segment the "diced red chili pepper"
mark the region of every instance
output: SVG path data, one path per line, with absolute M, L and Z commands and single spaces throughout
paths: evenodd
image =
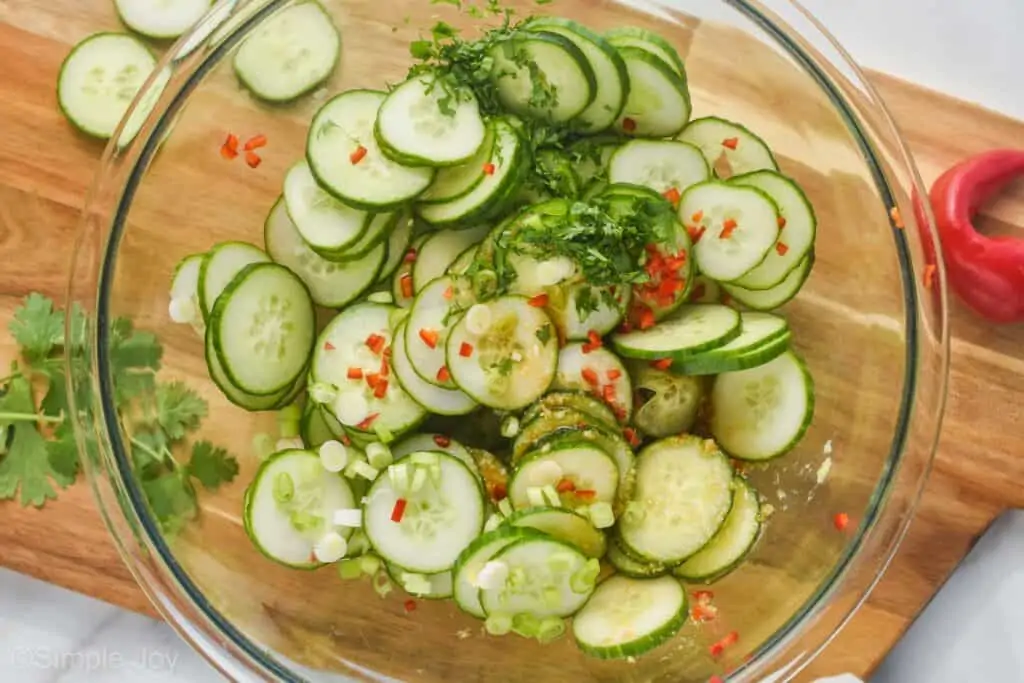
M 719 239 L 729 239 L 738 226 L 737 222 L 733 219 L 726 219 L 723 223 L 722 230 L 719 235 Z
M 451 442 L 450 437 L 440 434 L 436 434 L 433 438 L 434 443 L 441 448 L 446 448 L 450 446 Z
M 739 143 L 739 139 L 735 137 L 731 138 L 727 138 L 722 141 L 722 146 L 728 149 L 732 150 L 736 150 Z
M 267 145 L 268 140 L 266 136 L 262 134 L 259 134 L 247 140 L 244 146 L 244 151 L 252 151 L 263 147 Z
M 362 421 L 356 425 L 356 428 L 363 431 L 368 430 L 376 419 L 379 417 L 379 413 L 372 413 L 366 418 Z
M 779 216 L 778 219 L 778 226 L 780 230 L 785 228 L 787 224 L 787 219 L 783 216 Z
M 367 347 L 374 353 L 380 355 L 386 343 L 386 338 L 381 335 L 373 333 L 367 337 L 366 342 Z
M 340 440 L 342 444 L 346 446 L 350 446 L 352 442 L 351 441 L 350 437 L 347 435 L 342 435 Z
M 347 378 L 351 380 L 360 380 L 364 378 L 364 373 L 362 369 L 357 367 L 350 367 L 347 371 Z
M 734 631 L 728 634 L 717 642 L 710 646 L 709 651 L 712 657 L 716 657 L 720 656 L 726 648 L 736 643 L 739 638 L 738 632 Z
M 400 282 L 401 293 L 404 298 L 412 298 L 414 294 L 414 290 L 412 276 L 408 273 L 404 273 L 400 278 L 399 282 Z
M 623 429 L 623 435 L 631 447 L 637 447 L 640 443 L 640 439 L 635 429 L 631 427 L 627 427 Z
M 485 163 L 483 167 L 483 174 L 490 176 L 495 173 L 496 169 L 495 165 L 492 163 Z
M 609 380 L 612 381 L 618 380 L 622 375 L 622 371 L 616 368 L 611 369 L 607 370 L 606 375 Z
M 459 353 L 460 357 L 468 358 L 472 356 L 474 348 L 471 344 L 467 342 L 461 343 Z
M 890 209 L 890 217 L 893 224 L 897 229 L 904 229 L 905 225 L 902 219 L 901 214 L 898 207 L 895 206 Z
M 696 224 L 700 224 L 704 217 L 704 212 L 700 210 L 691 215 L 691 221 Z
M 381 380 L 380 374 L 376 373 L 368 373 L 365 378 L 367 384 L 371 389 L 375 389 Z
M 436 376 L 437 381 L 444 383 L 450 382 L 450 373 L 447 366 L 442 366 L 439 370 Z
M 614 403 L 616 398 L 616 387 L 612 384 L 608 384 L 603 387 L 602 392 L 602 398 L 608 403 Z
M 650 364 L 653 368 L 664 371 L 669 370 L 673 364 L 673 360 L 670 358 L 663 358 L 651 362 Z
M 599 385 L 600 381 L 596 371 L 590 367 L 586 367 L 581 370 L 581 376 L 585 382 L 595 387 Z
M 691 609 L 691 618 L 696 622 L 705 622 L 712 621 L 718 616 L 718 610 L 714 606 L 705 604 L 696 604 Z
M 594 490 L 576 490 L 575 495 L 578 499 L 585 500 L 592 500 L 596 498 L 597 492 Z
M 232 160 L 238 156 L 238 151 L 239 139 L 233 134 L 229 133 L 221 147 L 220 153 L 225 159 Z
M 681 195 L 678 189 L 673 187 L 662 194 L 670 203 L 674 205 L 678 204 L 681 198 Z
M 714 599 L 714 595 L 713 591 L 707 590 L 699 590 L 691 592 L 693 599 L 699 602 L 706 602 Z
M 717 675 L 713 675 L 709 678 L 707 683 L 725 683 L 723 679 L 719 676 Z
M 417 251 L 415 248 L 411 248 L 404 254 L 403 261 L 406 263 L 412 263 L 416 261 L 417 255 Z
M 404 603 L 404 609 L 406 613 L 411 613 L 416 610 L 416 606 L 417 606 L 415 601 L 411 599 L 407 599 Z
M 623 130 L 630 133 L 635 131 L 637 127 L 637 124 L 635 120 L 629 117 L 623 118 L 622 126 Z
M 549 297 L 547 293 L 542 293 L 534 296 L 528 300 L 528 304 L 532 307 L 538 308 L 542 308 L 547 306 L 549 302 Z
M 789 249 L 789 247 L 785 243 L 779 242 L 776 245 L 775 249 L 779 256 L 785 256 Z
M 359 145 L 350 155 L 350 160 L 351 164 L 355 165 L 361 162 L 366 156 L 368 152 L 367 148 L 361 145 Z
M 588 354 L 602 347 L 602 340 L 599 334 L 594 330 L 590 330 L 588 333 L 588 341 L 582 345 L 581 350 L 584 354 Z
M 443 298 L 447 300 L 451 300 L 454 294 L 454 291 L 452 286 L 448 286 L 443 293 Z
M 387 358 L 390 354 L 390 347 L 387 347 L 382 355 L 384 356 L 381 361 L 379 373 L 382 377 L 388 377 L 390 372 L 389 364 Z
M 927 264 L 924 270 L 923 279 L 924 287 L 930 290 L 933 286 L 936 273 L 936 266 L 933 264 Z
M 638 327 L 642 330 L 647 330 L 654 326 L 656 322 L 653 311 L 649 307 L 643 306 L 639 312 Z
M 251 151 L 246 152 L 245 158 L 247 165 L 251 168 L 255 169 L 261 164 L 262 160 L 255 152 Z
M 391 516 L 391 521 L 398 523 L 402 522 L 407 505 L 407 500 L 403 498 L 400 498 L 396 500 Z
M 691 225 L 686 228 L 691 241 L 695 244 L 700 241 L 706 230 L 706 228 L 702 226 L 695 226 Z
M 325 342 L 323 347 L 325 351 L 334 351 L 336 347 L 328 341 L 326 342 Z
M 576 487 L 574 483 L 570 480 L 566 478 L 562 478 L 558 483 L 555 490 L 559 493 L 566 493 L 574 491 Z
M 844 531 L 848 527 L 849 523 L 849 516 L 846 512 L 842 512 L 836 514 L 833 519 L 833 523 L 835 527 L 838 531 Z
M 384 379 L 381 379 L 374 388 L 373 394 L 375 398 L 382 399 L 386 396 L 389 384 L 388 380 Z
M 435 330 L 428 328 L 421 328 L 418 333 L 421 340 L 431 349 L 436 349 L 439 339 L 439 333 Z
M 494 500 L 499 501 L 504 500 L 507 496 L 507 489 L 504 483 L 495 483 L 491 491 L 491 495 Z

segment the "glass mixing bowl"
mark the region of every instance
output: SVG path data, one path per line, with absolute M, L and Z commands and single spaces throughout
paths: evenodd
M 686 61 L 695 116 L 714 114 L 743 122 L 764 137 L 777 154 L 781 169 L 804 186 L 819 216 L 816 268 L 800 296 L 784 308 L 818 387 L 815 422 L 795 452 L 772 464 L 749 468 L 748 475 L 773 509 L 763 538 L 745 565 L 712 587 L 720 617 L 707 624 L 689 623 L 675 640 L 634 662 L 603 662 L 582 656 L 568 637 L 548 646 L 514 637 L 491 638 L 451 603 L 422 601 L 408 614 L 400 591 L 381 600 L 365 582 L 341 581 L 333 568 L 310 572 L 287 570 L 263 559 L 246 537 L 240 517 L 244 490 L 259 461 L 249 445 L 254 434 L 275 431 L 274 414 L 248 414 L 228 403 L 207 376 L 202 342 L 191 329 L 168 320 L 168 284 L 177 261 L 231 238 L 261 244 L 263 220 L 279 194 L 284 171 L 303 154 L 307 125 L 327 93 L 400 81 L 409 63 L 408 44 L 437 19 L 460 22 L 452 8 L 422 0 L 323 0 L 344 35 L 342 64 L 324 88 L 288 106 L 261 105 L 238 84 L 229 60 L 236 45 L 290 0 L 220 1 L 202 23 L 174 46 L 135 103 L 143 102 L 109 148 L 87 205 L 70 284 L 70 297 L 87 311 L 91 374 L 73 377 L 86 470 L 112 534 L 134 576 L 167 620 L 216 667 L 233 679 L 547 682 L 564 681 L 700 681 L 727 673 L 736 680 L 790 679 L 803 669 L 848 620 L 879 578 L 905 532 L 929 469 L 943 411 L 947 357 L 945 293 L 941 264 L 931 287 L 925 285 L 927 264 L 938 262 L 928 210 L 915 210 L 913 199 L 922 189 L 907 151 L 879 96 L 821 26 L 791 0 L 698 0 L 660 1 L 562 0 L 542 5 L 526 0 L 506 3 L 523 11 L 566 15 L 601 30 L 628 24 L 651 27 L 672 41 Z M 160 378 L 185 380 L 211 405 L 199 436 L 229 446 L 241 462 L 240 476 L 215 494 L 199 492 L 200 516 L 173 537 L 162 533 L 135 473 L 115 401 L 109 347 L 111 321 L 120 316 L 157 335 L 165 347 Z M 258 169 L 224 161 L 218 150 L 229 131 L 243 138 L 262 133 L 270 140 Z M 710 657 L 707 646 L 733 630 L 740 639 L 719 658 Z M 836 513 L 847 513 L 851 523 L 842 533 L 833 526 Z

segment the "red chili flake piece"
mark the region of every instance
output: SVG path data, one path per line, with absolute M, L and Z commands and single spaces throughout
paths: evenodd
M 495 483 L 491 491 L 491 495 L 494 500 L 499 501 L 504 500 L 507 496 L 507 489 L 504 483 Z
M 594 490 L 576 490 L 575 495 L 578 499 L 585 500 L 593 500 L 596 496 L 597 492 Z
M 897 229 L 904 229 L 905 225 L 902 219 L 901 214 L 898 207 L 893 206 L 890 210 L 890 217 L 893 224 Z
M 365 431 L 369 429 L 373 423 L 379 417 L 379 413 L 372 413 L 366 418 L 355 426 L 360 430 Z
M 653 312 L 649 307 L 643 306 L 639 312 L 638 321 L 638 326 L 641 330 L 645 330 L 649 329 L 655 325 L 655 317 Z
M 736 643 L 739 638 L 738 632 L 734 631 L 728 634 L 720 640 L 710 646 L 709 651 L 712 657 L 716 657 L 720 656 L 726 648 Z
M 629 117 L 623 118 L 622 126 L 623 130 L 630 133 L 635 131 L 637 127 L 637 124 L 635 120 Z
M 431 349 L 436 349 L 439 339 L 439 333 L 435 330 L 428 328 L 423 328 L 419 330 L 418 334 L 421 340 Z
M 413 599 L 409 599 L 404 602 L 404 609 L 406 613 L 410 613 L 416 610 L 416 603 Z
M 662 194 L 671 204 L 676 205 L 678 204 L 681 198 L 681 195 L 678 189 L 673 187 Z
M 700 241 L 706 230 L 706 228 L 702 226 L 695 226 L 691 225 L 686 228 L 691 241 L 695 244 Z
M 450 382 L 450 372 L 446 366 L 442 366 L 438 372 L 436 376 L 437 381 L 444 383 Z
M 388 388 L 389 382 L 385 379 L 381 379 L 374 388 L 373 394 L 375 398 L 382 399 L 386 396 Z
M 844 513 L 837 513 L 833 519 L 833 523 L 835 527 L 838 531 L 844 531 L 849 524 L 849 514 L 842 512 Z
M 787 221 L 785 217 L 779 215 L 778 220 L 778 226 L 780 230 L 785 228 L 787 224 Z
M 323 347 L 325 351 L 334 351 L 336 347 L 328 341 L 326 342 L 325 342 Z
M 364 375 L 363 370 L 357 367 L 350 367 L 347 371 L 347 378 L 351 380 L 359 380 L 363 379 Z
M 718 609 L 712 605 L 702 603 L 693 606 L 690 613 L 692 620 L 699 623 L 713 621 L 718 616 Z
M 221 147 L 220 154 L 226 159 L 230 160 L 236 158 L 238 155 L 238 150 L 239 140 L 237 136 L 229 133 Z
M 494 174 L 496 170 L 495 164 L 491 163 L 485 163 L 483 166 L 483 174 L 490 176 Z
M 788 251 L 789 251 L 789 247 L 785 244 L 781 242 L 778 242 L 775 247 L 775 249 L 779 256 L 785 256 Z
M 460 357 L 468 358 L 472 356 L 474 348 L 471 344 L 467 342 L 461 343 L 459 353 Z
M 346 446 L 346 447 L 351 445 L 351 440 L 349 436 L 347 435 L 342 435 L 340 440 L 342 444 Z
M 247 152 L 246 151 L 245 160 L 249 167 L 255 169 L 261 164 L 262 160 L 255 152 L 251 151 Z
M 609 380 L 612 381 L 618 380 L 622 375 L 622 371 L 616 368 L 611 369 L 607 370 L 606 375 Z
M 704 217 L 704 212 L 700 210 L 691 215 L 691 221 L 696 224 L 700 224 Z
M 924 271 L 923 282 L 925 288 L 930 290 L 933 286 L 936 273 L 936 266 L 933 264 L 927 264 Z
M 244 151 L 252 151 L 263 147 L 267 145 L 268 140 L 266 136 L 262 134 L 259 134 L 247 140 L 244 146 Z
M 600 382 L 599 378 L 595 370 L 589 367 L 586 367 L 581 370 L 581 376 L 583 380 L 592 386 L 597 387 Z
M 559 493 L 566 493 L 570 492 L 575 491 L 575 484 L 570 480 L 566 478 L 562 478 L 558 483 L 555 490 Z
M 603 387 L 602 392 L 602 398 L 608 403 L 614 403 L 616 398 L 616 390 L 614 384 L 608 384 Z
M 452 286 L 448 286 L 443 293 L 443 298 L 450 301 L 454 295 L 454 291 Z
M 414 294 L 414 288 L 411 274 L 405 272 L 400 278 L 399 282 L 400 282 L 401 293 L 404 298 L 412 298 Z
M 417 252 L 415 248 L 411 248 L 404 254 L 403 261 L 406 263 L 414 263 L 417 257 Z
M 371 389 L 375 389 L 381 380 L 380 374 L 376 373 L 368 373 L 365 378 L 367 384 Z
M 379 355 L 382 351 L 386 343 L 386 338 L 381 335 L 372 332 L 367 338 L 365 343 L 372 352 Z
M 624 320 L 618 329 L 618 332 L 625 334 L 629 333 L 633 331 L 633 325 L 629 320 Z
M 612 411 L 616 418 L 620 422 L 625 422 L 627 418 L 627 414 L 625 409 L 621 405 L 616 404 L 611 406 Z
M 442 448 L 446 448 L 450 446 L 452 440 L 446 435 L 437 434 L 432 438 L 436 445 Z
M 729 239 L 738 226 L 736 221 L 732 219 L 726 219 L 723 223 L 722 231 L 720 232 L 719 237 L 721 239 Z
M 590 330 L 588 333 L 588 341 L 582 345 L 581 350 L 584 354 L 588 354 L 602 347 L 602 341 L 600 335 L 594 330 Z
M 388 377 L 390 372 L 389 364 L 387 358 L 390 354 L 390 346 L 384 352 L 380 367 L 379 374 L 383 377 Z
M 640 439 L 635 429 L 631 427 L 627 427 L 623 429 L 623 435 L 631 447 L 637 447 L 640 443 Z
M 695 288 L 692 294 L 691 300 L 695 300 L 702 299 L 706 293 L 706 286 L 702 283 Z
M 705 603 L 713 599 L 714 599 L 714 593 L 709 590 L 698 590 L 691 593 L 693 599 L 699 602 Z
M 724 679 L 717 675 L 713 675 L 708 681 L 707 683 L 725 683 Z
M 734 137 L 732 138 L 724 139 L 722 142 L 722 146 L 728 149 L 732 150 L 736 150 L 738 146 L 739 142 L 738 138 Z
M 538 308 L 542 308 L 547 306 L 549 301 L 549 297 L 547 293 L 542 293 L 532 297 L 528 300 L 528 304 L 532 307 Z
M 651 362 L 650 365 L 655 369 L 664 371 L 670 369 L 674 361 L 670 358 L 663 358 Z
M 368 152 L 367 148 L 361 145 L 359 145 L 350 155 L 350 160 L 351 164 L 355 165 L 361 162 L 366 156 Z

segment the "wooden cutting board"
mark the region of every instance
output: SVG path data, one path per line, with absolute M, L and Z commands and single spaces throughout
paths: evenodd
M 872 670 L 990 521 L 1006 507 L 1024 506 L 1024 460 L 1018 457 L 1022 440 L 1017 437 L 1022 401 L 1024 327 L 992 328 L 952 302 L 952 374 L 947 418 L 936 464 L 919 513 L 898 556 L 868 602 L 808 673 L 808 677 L 849 671 L 863 676 Z M 4 326 L 22 297 L 35 290 L 61 300 L 79 212 L 102 147 L 75 134 L 60 115 L 55 100 L 55 77 L 69 46 L 88 33 L 118 26 L 108 0 L 0 0 L 0 91 L 5 95 L 0 117 L 0 321 Z M 142 613 L 156 614 L 120 560 L 97 513 L 88 486 L 79 483 L 43 510 L 23 509 L 12 503 L 0 504 L 0 565 Z M 1024 139 L 1024 124 L 944 95 L 926 90 L 882 74 L 870 75 L 906 136 L 926 183 L 963 156 Z M 1024 227 L 1024 182 L 1019 183 L 996 205 L 986 209 L 980 225 L 986 230 L 1009 233 Z M 6 334 L 0 334 L 0 362 L 7 363 L 15 352 Z

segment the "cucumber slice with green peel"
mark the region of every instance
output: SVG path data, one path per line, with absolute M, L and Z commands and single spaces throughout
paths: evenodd
M 504 498 L 508 487 L 509 472 L 503 461 L 489 451 L 478 448 L 466 448 L 474 461 L 488 493 L 494 502 Z
M 260 24 L 238 49 L 234 58 L 234 69 L 239 79 L 256 97 L 269 102 L 288 102 L 312 90 L 328 79 L 340 60 L 341 37 L 328 12 L 318 2 L 308 1 L 285 8 Z
M 571 343 L 563 347 L 559 354 L 557 374 L 553 385 L 553 389 L 589 392 L 601 397 L 624 422 L 629 420 L 633 409 L 633 398 L 631 380 L 621 360 L 612 352 L 604 348 L 590 348 L 589 343 Z
M 740 124 L 716 117 L 708 117 L 693 120 L 676 139 L 692 144 L 700 149 L 711 167 L 719 177 L 728 177 L 763 170 L 777 171 L 778 167 L 773 155 L 769 148 L 762 139 Z
M 387 240 L 386 255 L 385 260 L 377 279 L 377 284 L 389 281 L 403 262 L 412 241 L 414 220 L 404 212 L 396 222 Z
M 485 179 L 485 166 L 490 160 L 494 152 L 495 136 L 494 126 L 488 121 L 484 140 L 475 154 L 467 161 L 458 165 L 440 169 L 429 188 L 416 199 L 421 204 L 432 204 L 449 202 L 466 195 Z
M 786 351 L 789 347 L 791 335 L 788 324 L 785 319 L 768 313 L 750 312 L 741 313 L 741 334 L 728 344 L 672 364 L 672 372 L 684 375 L 714 375 L 757 367 L 771 361 Z
M 434 280 L 444 275 L 450 267 L 466 249 L 479 243 L 488 233 L 490 229 L 487 225 L 461 230 L 441 230 L 429 235 L 418 249 L 412 273 L 414 286 L 418 292 Z
M 314 302 L 327 308 L 340 308 L 357 299 L 375 283 L 385 255 L 385 247 L 379 246 L 370 252 L 361 260 L 343 263 L 327 260 L 312 250 L 302 237 L 289 215 L 284 201 L 279 199 L 275 204 L 265 222 L 264 231 L 265 244 L 270 258 L 294 272 L 306 285 Z
M 742 477 L 735 477 L 734 482 L 734 504 L 721 529 L 703 549 L 673 570 L 674 575 L 685 580 L 710 583 L 719 579 L 737 567 L 749 553 L 759 536 L 761 525 L 760 505 L 757 493 Z
M 217 244 L 207 252 L 203 259 L 200 269 L 198 288 L 200 309 L 204 320 L 208 320 L 218 298 L 231 281 L 248 265 L 267 262 L 271 260 L 267 254 L 252 244 L 232 241 Z
M 716 304 L 691 304 L 682 307 L 670 316 L 648 329 L 615 334 L 611 338 L 615 350 L 625 357 L 646 360 L 672 359 L 673 363 L 724 345 L 741 335 L 741 318 L 737 311 L 727 306 Z
M 394 306 L 366 302 L 349 306 L 329 323 L 316 342 L 310 373 L 310 385 L 318 384 L 336 388 L 336 399 L 324 405 L 345 428 L 357 427 L 368 434 L 383 433 L 398 437 L 414 429 L 426 416 L 426 411 L 395 381 L 388 381 L 381 397 L 375 396 L 383 376 L 382 368 L 386 366 L 390 372 L 392 364 L 382 352 L 393 343 L 390 321 L 391 312 L 397 310 Z M 373 388 L 367 381 L 370 375 L 381 375 Z
M 528 152 L 524 142 L 514 127 L 507 120 L 499 119 L 493 121 L 495 140 L 492 156 L 486 165 L 487 171 L 481 181 L 468 192 L 448 201 L 426 204 L 417 204 L 416 211 L 422 219 L 435 226 L 474 226 L 503 214 L 517 195 L 523 183 L 528 162 Z
M 281 409 L 292 403 L 305 386 L 304 378 L 300 377 L 293 386 L 274 394 L 263 396 L 254 395 L 244 391 L 236 386 L 223 369 L 213 345 L 213 339 L 211 331 L 208 327 L 205 334 L 205 358 L 210 376 L 226 398 L 232 403 L 250 412 L 268 411 Z
M 588 562 L 596 564 L 574 546 L 552 538 L 526 538 L 514 542 L 501 549 L 492 560 L 508 567 L 508 579 L 498 587 L 481 587 L 480 602 L 486 615 L 505 615 L 510 616 L 528 614 L 538 618 L 571 616 L 585 604 L 594 591 L 597 571 L 590 572 Z
M 518 31 L 511 37 L 495 45 L 489 55 L 493 62 L 491 74 L 499 99 L 504 107 L 515 114 L 558 123 L 563 123 L 574 119 L 585 111 L 595 99 L 597 88 L 595 73 L 586 56 L 573 42 L 561 35 L 542 31 Z
M 437 451 L 431 453 L 439 467 L 439 471 L 429 476 L 418 490 L 395 491 L 390 475 L 384 474 L 375 479 L 364 500 L 363 528 L 372 546 L 381 557 L 412 572 L 431 574 L 447 571 L 454 566 L 459 556 L 480 533 L 483 526 L 485 509 L 484 496 L 477 476 L 457 458 Z M 406 501 L 400 521 L 394 522 L 398 499 Z
M 336 440 L 337 436 L 326 422 L 323 412 L 318 405 L 310 401 L 304 408 L 300 422 L 300 434 L 305 445 L 309 449 L 315 450 L 328 441 Z
M 408 219 L 408 215 L 403 212 L 395 212 L 391 213 L 380 213 L 371 215 L 365 230 L 357 241 L 343 251 L 330 254 L 330 260 L 343 264 L 361 260 L 377 248 L 386 245 L 391 235 L 397 228 L 398 223 Z
M 205 254 L 192 254 L 184 258 L 176 265 L 170 288 L 170 314 L 173 322 L 192 324 L 197 330 L 202 331 L 203 321 L 199 301 L 198 289 L 201 266 Z
M 372 216 L 366 212 L 349 206 L 339 201 L 320 187 L 312 173 L 307 162 L 303 160 L 294 165 L 285 176 L 283 194 L 288 213 L 302 238 L 314 251 L 329 259 L 344 253 L 346 249 L 356 244 L 367 229 Z
M 311 451 L 299 450 L 287 450 L 272 455 L 259 467 L 246 494 L 247 503 L 244 510 L 245 527 L 257 549 L 268 558 L 283 565 L 299 569 L 314 569 L 324 564 L 316 558 L 314 550 L 319 540 L 331 532 L 348 539 L 353 529 L 333 525 L 333 512 L 342 509 L 353 509 L 356 505 L 353 493 L 348 483 L 341 474 L 330 473 L 322 467 L 319 456 Z
M 429 235 L 421 235 L 413 240 L 402 261 L 394 272 L 391 279 L 391 289 L 395 305 L 403 309 L 410 309 L 415 299 L 415 286 L 413 278 L 413 271 L 418 252 Z
M 631 85 L 631 89 L 618 123 L 618 130 L 634 136 L 657 138 L 674 136 L 684 129 L 690 119 L 691 105 L 686 77 L 665 64 L 661 59 L 644 49 L 633 47 L 620 47 L 619 52 L 627 67 Z
M 637 458 L 635 489 L 625 513 L 619 521 L 620 538 L 625 548 L 644 559 L 671 566 L 682 562 L 703 548 L 720 529 L 733 503 L 733 470 L 728 459 L 714 442 L 691 436 L 665 438 L 645 447 Z
M 538 448 L 525 454 L 518 462 L 508 489 L 508 497 L 514 509 L 521 510 L 537 506 L 536 497 L 545 486 L 556 487 L 563 479 L 573 483 L 574 489 L 560 494 L 561 506 L 571 509 L 583 508 L 591 504 L 603 502 L 611 504 L 615 501 L 619 480 L 619 470 L 617 464 L 607 452 L 585 439 L 569 436 L 548 441 Z M 562 476 L 551 477 L 553 473 Z
M 661 194 L 674 190 L 680 194 L 693 185 L 708 180 L 711 176 L 711 171 L 699 149 L 687 143 L 668 140 L 632 140 L 621 147 L 612 155 L 609 165 L 609 179 L 611 183 L 627 183 L 647 187 Z
M 461 389 L 485 406 L 509 411 L 522 409 L 543 395 L 554 380 L 558 359 L 558 342 L 551 320 L 542 309 L 531 306 L 527 298 L 507 296 L 474 305 L 458 322 L 450 332 L 447 343 L 447 365 L 452 378 Z M 463 355 L 463 344 L 470 350 L 470 356 Z
M 423 452 L 438 451 L 446 453 L 460 460 L 474 473 L 479 475 L 479 469 L 474 459 L 463 445 L 447 436 L 439 434 L 427 433 L 420 433 L 406 437 L 391 447 L 392 456 L 396 461 L 414 452 Z
M 261 263 L 246 266 L 230 283 L 218 298 L 210 316 L 213 345 L 223 370 L 236 386 L 246 392 L 261 396 L 276 394 L 292 386 L 307 368 L 316 336 L 316 316 L 313 302 L 306 286 L 291 270 L 277 264 Z
M 171 2 L 164 0 L 115 0 L 114 4 L 118 14 L 123 23 L 134 32 L 156 39 L 170 39 L 179 37 L 186 32 L 203 17 L 211 7 L 213 0 L 175 0 Z
M 479 573 L 501 550 L 517 541 L 534 538 L 543 538 L 542 534 L 532 529 L 502 526 L 493 531 L 485 533 L 473 541 L 459 556 L 452 571 L 454 587 L 453 596 L 456 604 L 465 612 L 482 620 L 487 616 L 480 601 Z
M 58 78 L 58 102 L 62 112 L 73 125 L 85 134 L 105 140 L 111 137 L 144 83 L 156 66 L 156 60 L 147 47 L 132 35 L 115 33 L 98 33 L 88 37 L 76 45 L 64 60 Z
M 787 351 L 773 361 L 752 369 L 722 374 L 717 377 L 711 393 L 712 420 L 710 425 L 712 434 L 724 450 L 735 458 L 752 461 L 766 461 L 783 455 L 796 446 L 808 428 L 814 414 L 814 387 L 813 380 L 804 362 L 793 351 Z
M 312 172 L 322 187 L 348 205 L 371 211 L 387 210 L 397 207 L 422 193 L 433 181 L 435 170 L 425 167 L 414 168 L 396 163 L 387 158 L 379 148 L 373 133 L 378 111 L 385 98 L 385 93 L 367 90 L 350 90 L 331 98 L 314 116 L 307 139 L 306 154 Z
M 640 656 L 656 648 L 674 637 L 686 622 L 688 615 L 688 603 L 685 590 L 678 580 L 671 577 L 643 579 L 614 576 L 600 584 L 588 603 L 575 617 L 572 624 L 573 634 L 579 648 L 588 655 L 603 659 L 620 659 Z
M 424 289 L 418 293 L 409 313 L 405 327 L 405 351 L 412 367 L 422 380 L 432 385 L 448 390 L 458 390 L 453 381 L 446 352 L 446 344 L 452 329 L 462 312 L 472 305 L 473 298 L 469 280 L 444 276 L 430 281 Z
M 789 273 L 796 268 L 813 247 L 816 233 L 816 217 L 812 206 L 800 187 L 792 180 L 772 171 L 758 171 L 733 178 L 728 181 L 733 184 L 755 187 L 769 195 L 778 207 L 780 230 L 778 240 L 763 262 L 753 270 L 736 281 L 737 285 L 750 290 L 768 290 L 782 282 Z
M 435 600 L 451 598 L 453 594 L 453 576 L 451 570 L 434 574 L 423 574 L 409 571 L 393 563 L 385 562 L 385 569 L 392 580 L 407 593 L 421 599 Z
M 573 125 L 580 133 L 593 134 L 606 130 L 614 124 L 624 105 L 629 92 L 629 76 L 623 61 L 614 47 L 606 39 L 577 23 L 567 19 L 556 17 L 533 17 L 527 23 L 527 28 L 561 35 L 578 47 L 585 57 L 595 74 L 595 97 L 589 106 L 574 119 Z
M 795 269 L 790 272 L 782 282 L 768 290 L 750 290 L 732 284 L 722 283 L 722 287 L 726 293 L 745 306 L 756 311 L 772 311 L 787 303 L 797 295 L 810 275 L 814 263 L 815 257 L 812 250 Z
M 519 202 L 525 204 L 534 204 L 557 198 L 575 199 L 581 195 L 582 183 L 574 168 L 571 156 L 559 150 L 543 149 L 535 152 L 532 167 L 532 172 L 527 178 L 519 196 Z
M 730 185 L 715 180 L 692 186 L 683 194 L 679 204 L 679 215 L 682 221 L 703 234 L 694 247 L 696 266 L 703 274 L 719 282 L 731 282 L 741 279 L 765 261 L 768 254 L 775 246 L 779 236 L 779 217 L 777 207 L 768 195 L 755 188 Z
M 622 549 L 620 542 L 614 538 L 609 542 L 606 560 L 618 573 L 627 577 L 639 579 L 647 579 L 659 577 L 669 573 L 670 569 L 661 564 L 635 559 Z
M 459 276 L 464 275 L 468 272 L 476 259 L 477 246 L 475 244 L 464 250 L 446 269 L 446 274 Z
M 572 283 L 559 288 L 565 294 L 557 299 L 564 299 L 564 305 L 559 308 L 554 307 L 555 295 L 550 296 L 547 309 L 562 333 L 564 339 L 572 341 L 587 340 L 594 332 L 603 337 L 616 329 L 624 318 L 632 300 L 632 290 L 628 287 L 597 287 L 584 283 Z
M 537 529 L 551 537 L 573 545 L 588 557 L 599 559 L 604 556 L 607 549 L 607 541 L 604 533 L 594 527 L 588 519 L 579 513 L 560 507 L 534 507 L 514 512 L 504 523 L 514 527 L 524 527 Z
M 464 88 L 455 93 L 437 84 L 436 76 L 418 75 L 394 87 L 381 105 L 375 125 L 375 135 L 383 151 L 402 163 L 425 166 L 454 166 L 472 159 L 484 142 L 486 130 L 476 98 L 470 90 Z
M 439 415 L 463 415 L 473 412 L 479 405 L 461 390 L 443 388 L 427 382 L 416 373 L 408 356 L 406 347 L 407 339 L 405 332 L 406 322 L 404 321 L 395 329 L 392 350 L 392 366 L 398 380 L 407 393 L 426 410 Z
M 536 420 L 550 415 L 566 408 L 576 410 L 593 419 L 597 425 L 616 431 L 619 427 L 616 417 L 606 403 L 588 394 L 580 392 L 554 392 L 548 394 L 528 408 L 524 413 L 521 419 L 521 424 L 527 425 Z
M 641 28 L 628 26 L 614 29 L 605 33 L 606 38 L 610 44 L 617 48 L 629 47 L 641 49 L 657 57 L 674 71 L 680 74 L 685 74 L 684 63 L 676 50 L 671 43 L 656 33 Z
M 641 432 L 650 437 L 659 438 L 690 432 L 696 423 L 706 393 L 702 380 L 695 377 L 682 376 L 652 367 L 646 362 L 633 363 L 631 369 L 637 402 L 632 422 Z

